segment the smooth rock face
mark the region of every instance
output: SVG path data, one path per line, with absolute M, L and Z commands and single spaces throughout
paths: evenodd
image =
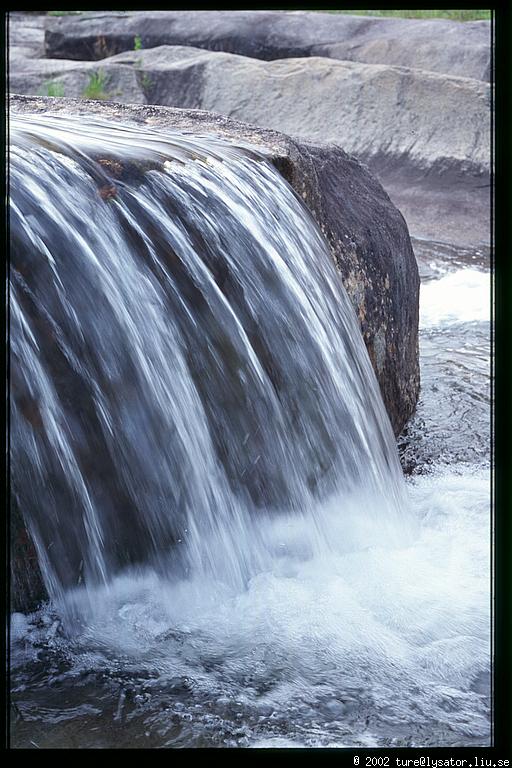
M 37 58 L 44 56 L 44 28 L 46 20 L 45 16 L 17 12 L 10 12 L 8 18 L 9 56 Z
M 20 66 L 15 66 L 9 79 L 11 93 L 16 93 L 41 96 L 55 96 L 60 94 L 51 90 L 58 88 L 63 95 L 74 98 L 83 98 L 88 92 L 91 80 L 98 72 L 96 63 L 61 60 L 52 60 L 42 59 L 35 62 L 30 59 L 20 60 Z M 108 67 L 107 81 L 101 95 L 101 99 L 136 104 L 147 103 L 143 87 L 140 82 L 141 73 L 129 67 L 112 65 Z
M 490 119 L 490 87 L 481 81 L 437 75 L 404 68 L 336 61 L 324 58 L 293 59 L 265 62 L 225 53 L 213 53 L 191 48 L 162 47 L 139 52 L 122 54 L 105 61 L 109 67 L 124 63 L 135 67 L 146 75 L 148 103 L 205 109 L 294 135 L 340 145 L 348 152 L 368 161 L 385 158 L 387 165 L 399 163 L 439 174 L 454 169 L 476 176 L 489 172 Z
M 396 65 L 431 70 L 439 73 L 490 80 L 490 23 L 485 21 L 463 23 L 441 20 L 418 20 L 349 16 L 341 14 L 306 12 L 257 11 L 138 11 L 117 13 L 107 12 L 49 18 L 46 25 L 45 48 L 48 58 L 99 59 L 134 49 L 134 37 L 139 36 L 144 48 L 166 45 L 184 45 L 229 52 L 266 60 L 300 57 L 319 56 L 376 64 Z
M 80 98 L 92 73 L 100 71 L 106 76 L 105 94 L 116 101 L 203 109 L 309 139 L 337 144 L 366 161 L 378 161 L 381 166 L 399 163 L 440 174 L 454 169 L 478 177 L 489 172 L 490 110 L 490 87 L 481 81 L 435 75 L 403 68 L 335 61 L 326 58 L 290 59 L 266 62 L 222 52 L 214 53 L 195 48 L 162 46 L 157 48 L 122 54 L 106 59 L 100 63 L 42 60 L 44 66 L 11 73 L 11 91 L 36 94 L 48 77 L 62 83 L 66 97 Z
M 82 98 L 92 75 L 101 71 L 105 78 L 103 98 L 126 103 L 146 103 L 207 110 L 311 140 L 337 144 L 366 162 L 402 211 L 414 236 L 464 245 L 487 245 L 489 241 L 490 135 L 491 122 L 490 85 L 479 80 L 441 75 L 414 69 L 340 61 L 318 57 L 266 61 L 185 46 L 164 46 L 122 53 L 98 62 L 51 59 L 17 59 L 10 64 L 10 91 L 36 95 L 51 95 L 50 86 L 57 82 L 66 97 Z

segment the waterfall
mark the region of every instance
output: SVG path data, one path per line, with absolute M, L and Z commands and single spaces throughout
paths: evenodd
M 234 146 L 221 139 L 105 122 L 97 119 L 34 115 L 10 117 L 10 235 L 11 462 L 13 497 L 34 540 L 48 592 L 56 601 L 77 588 L 101 589 L 126 568 L 151 567 L 169 579 L 197 578 L 242 588 L 253 575 L 270 570 L 278 558 L 369 546 L 377 540 L 405 541 L 413 529 L 393 435 L 353 309 L 317 224 L 298 196 L 255 146 Z
M 462 424 L 457 450 L 475 426 L 469 401 L 487 396 L 474 371 L 487 339 L 484 322 L 457 325 L 457 313 L 481 312 L 478 302 L 444 301 L 467 277 L 447 275 L 423 295 L 422 318 L 428 329 L 423 399 L 415 425 L 416 444 L 433 451 L 437 466 L 404 482 L 393 436 L 355 313 L 321 233 L 304 204 L 257 147 L 138 125 L 116 125 L 90 117 L 13 116 L 10 121 L 10 457 L 13 512 L 22 516 L 34 542 L 50 599 L 31 614 L 11 614 L 10 661 L 14 745 L 43 747 L 382 746 L 482 745 L 490 743 L 489 480 L 485 466 L 443 465 L 444 433 Z M 452 369 L 445 361 L 447 321 L 451 348 L 470 335 Z M 432 429 L 433 413 L 442 415 L 442 428 Z M 471 272 L 471 286 L 481 289 L 483 280 Z M 475 440 L 485 435 L 477 418 Z

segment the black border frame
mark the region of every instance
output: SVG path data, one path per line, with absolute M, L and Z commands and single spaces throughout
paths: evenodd
M 365 757 L 390 757 L 389 765 L 396 765 L 396 760 L 424 760 L 421 768 L 432 768 L 432 760 L 490 760 L 484 768 L 498 767 L 498 760 L 509 760 L 512 767 L 512 673 L 510 664 L 512 652 L 512 577 L 511 573 L 512 545 L 511 522 L 512 510 L 510 482 L 512 473 L 512 465 L 509 440 L 512 430 L 510 400 L 512 323 L 510 309 L 512 281 L 512 268 L 507 251 L 507 182 L 512 176 L 512 158 L 509 120 L 512 94 L 510 49 L 512 45 L 512 9 L 492 7 L 495 49 L 493 60 L 494 70 L 493 117 L 491 109 L 491 154 L 496 162 L 494 173 L 491 177 L 491 267 L 494 278 L 490 301 L 495 303 L 494 323 L 491 329 L 491 351 L 496 352 L 492 367 L 494 403 L 491 407 L 492 464 L 491 481 L 491 515 L 494 524 L 491 528 L 493 587 L 490 595 L 493 620 L 492 636 L 493 654 L 493 746 L 461 748 L 379 748 L 306 749 L 284 748 L 221 750 L 218 754 L 224 760 L 255 757 L 272 753 L 278 756 L 305 759 L 330 756 L 337 764 L 354 765 L 354 757 L 359 757 L 359 765 L 365 765 Z M 2 682 L 4 689 L 2 702 L 5 708 L 3 750 L 9 749 L 10 711 L 9 678 L 10 532 L 9 498 L 10 494 L 9 469 L 9 389 L 9 294 L 7 289 L 9 274 L 9 224 L 7 208 L 9 182 L 8 171 L 3 180 L 5 243 L 5 309 L 3 321 L 5 327 L 7 388 L 4 410 L 6 426 L 5 476 L 6 497 L 4 535 L 5 568 L 4 572 L 6 588 L 2 594 L 6 631 L 1 638 L 6 650 L 6 667 Z M 319 9 L 300 1 L 290 5 L 269 3 L 259 7 L 251 3 L 244 10 L 337 10 L 340 3 L 325 2 Z M 7 10 L 0 34 L 3 45 L 5 74 L 4 89 L 8 81 Z M 2 122 L 2 135 L 7 152 L 9 113 L 7 105 Z M 211 749 L 179 749 L 180 755 L 200 757 Z M 212 9 L 207 3 L 199 3 L 193 7 L 198 10 Z M 241 9 L 222 4 L 216 10 Z M 69 751 L 53 749 L 44 751 L 57 753 Z M 92 3 L 88 10 L 99 10 Z M 122 3 L 125 10 L 129 3 Z

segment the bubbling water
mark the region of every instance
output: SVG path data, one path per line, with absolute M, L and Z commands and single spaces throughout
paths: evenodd
M 13 615 L 12 690 L 20 715 L 14 731 L 17 746 L 80 747 L 345 746 L 484 746 L 490 739 L 488 470 L 460 471 L 446 470 L 410 482 L 410 505 L 421 522 L 420 534 L 409 547 L 382 541 L 365 548 L 343 548 L 343 538 L 333 539 L 330 551 L 307 552 L 311 529 L 307 519 L 273 520 L 260 523 L 276 546 L 271 569 L 255 574 L 242 589 L 196 576 L 171 581 L 150 568 L 134 568 L 116 576 L 106 585 L 66 594 L 81 620 L 73 625 L 73 633 L 62 633 L 62 607 L 50 604 L 31 616 Z M 334 506 L 323 515 L 339 520 L 339 507 Z

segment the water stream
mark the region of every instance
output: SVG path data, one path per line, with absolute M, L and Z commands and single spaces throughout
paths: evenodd
M 399 450 L 410 477 L 405 483 L 396 445 L 352 308 L 317 226 L 295 193 L 255 148 L 229 145 L 220 140 L 52 116 L 11 119 L 11 456 L 13 493 L 35 541 L 51 600 L 33 615 L 13 614 L 11 625 L 12 740 L 16 747 L 76 747 L 444 745 L 489 744 L 489 492 L 486 347 L 489 325 L 481 304 L 488 276 L 485 262 L 460 265 L 426 244 L 422 256 L 422 401 Z M 440 383 L 447 423 L 436 422 L 437 372 L 447 354 Z M 463 289 L 476 299 L 457 306 L 451 298 Z M 463 425 L 452 442 L 454 418 Z

